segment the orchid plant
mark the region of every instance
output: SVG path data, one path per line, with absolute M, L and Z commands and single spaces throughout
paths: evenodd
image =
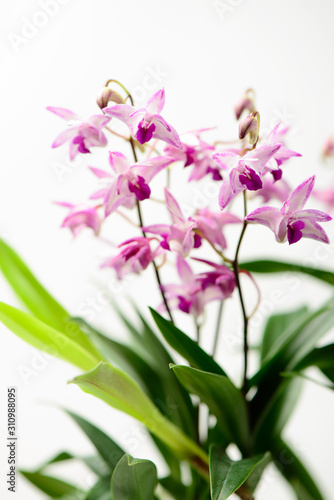
M 253 91 L 248 89 L 234 108 L 240 136 L 230 143 L 219 140 L 212 142 L 204 137 L 215 129 L 200 129 L 181 134 L 162 116 L 165 100 L 165 89 L 158 90 L 143 107 L 137 107 L 127 89 L 117 80 L 109 80 L 98 96 L 99 113 L 85 120 L 68 109 L 53 107 L 47 109 L 67 122 L 67 128 L 52 142 L 53 149 L 69 142 L 70 160 L 80 154 L 93 156 L 95 148 L 107 148 L 105 165 L 88 167 L 97 184 L 84 202 L 58 201 L 68 211 L 61 225 L 76 236 L 89 229 L 109 255 L 100 263 L 120 280 L 129 274 L 141 275 L 152 265 L 161 298 L 151 310 L 153 324 L 134 306 L 138 321 L 133 323 L 117 306 L 112 305 L 130 334 L 131 342 L 123 343 L 113 337 L 113 332 L 101 333 L 83 317 L 73 317 L 50 295 L 11 247 L 0 241 L 0 269 L 29 312 L 25 312 L 4 303 L 0 303 L 0 320 L 17 335 L 32 345 L 74 365 L 82 372 L 71 382 L 87 393 L 141 422 L 147 429 L 169 471 L 168 475 L 159 476 L 152 460 L 133 457 L 118 443 L 81 417 L 68 412 L 96 447 L 95 457 L 79 457 L 97 475 L 96 484 L 87 491 L 49 475 L 47 471 L 57 463 L 77 458 L 67 450 L 34 471 L 22 471 L 23 475 L 50 498 L 100 500 L 151 500 L 169 498 L 177 500 L 225 500 L 234 494 L 245 500 L 253 500 L 266 465 L 274 463 L 299 500 L 324 500 L 324 496 L 299 458 L 284 440 L 282 434 L 298 399 L 307 367 L 316 366 L 330 382 L 327 387 L 334 388 L 334 343 L 319 347 L 319 341 L 332 327 L 334 319 L 334 298 L 316 310 L 303 307 L 268 317 L 258 349 L 258 368 L 251 373 L 249 369 L 249 322 L 255 311 L 247 311 L 242 274 L 254 284 L 257 307 L 261 299 L 255 277 L 258 273 L 297 272 L 310 275 L 328 285 L 334 285 L 334 273 L 293 263 L 269 260 L 241 262 L 239 256 L 246 230 L 254 223 L 272 230 L 278 243 L 298 244 L 303 237 L 329 244 L 329 239 L 322 224 L 333 220 L 326 212 L 310 208 L 312 199 L 323 201 L 328 210 L 334 206 L 333 190 L 314 190 L 315 176 L 305 179 L 293 190 L 286 179 L 286 163 L 302 155 L 286 147 L 287 127 L 279 122 L 268 135 L 263 137 Z M 240 384 L 234 383 L 217 358 L 216 348 L 220 336 L 223 305 L 235 293 L 238 297 L 243 326 L 243 364 L 240 368 Z M 219 194 L 213 204 L 187 212 L 173 189 L 174 178 L 190 166 L 188 184 L 208 179 L 218 187 Z M 203 347 L 201 332 L 204 328 L 205 313 L 211 301 L 219 304 L 213 352 L 207 352 Z M 122 242 L 115 233 L 111 242 L 104 233 L 105 221 L 118 214 L 129 223 L 131 237 Z M 143 207 L 150 204 L 165 208 L 165 216 L 157 222 L 144 220 Z M 187 315 L 194 319 L 195 335 L 183 332 L 182 319 Z M 234 248 L 227 235 L 230 226 L 240 233 Z M 113 137 L 124 139 L 124 151 L 113 150 Z M 328 140 L 324 150 L 325 157 L 333 157 L 333 141 Z M 234 200 L 242 197 L 244 213 L 235 213 Z M 231 455 L 231 444 L 238 448 L 239 460 Z M 210 418 L 204 419 L 199 406 L 205 407 Z M 159 200 L 153 190 L 159 189 L 164 188 Z M 175 365 L 175 353 L 185 361 Z M 253 211 L 248 210 L 249 203 L 258 205 Z

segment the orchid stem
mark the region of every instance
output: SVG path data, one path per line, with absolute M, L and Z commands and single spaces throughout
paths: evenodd
M 244 370 L 242 390 L 243 394 L 246 395 L 247 387 L 247 380 L 248 358 L 248 352 L 249 348 L 248 343 L 248 317 L 246 312 L 244 300 L 239 277 L 239 269 L 238 258 L 241 245 L 246 229 L 247 225 L 247 221 L 244 220 L 242 229 L 237 246 L 235 257 L 233 263 L 233 268 L 237 285 L 242 312 L 244 325 L 244 332 L 243 336 L 244 346 Z M 244 190 L 243 194 L 244 204 L 244 216 L 247 217 L 247 204 L 246 193 Z
M 219 305 L 217 320 L 215 333 L 213 346 L 212 353 L 212 358 L 214 358 L 216 354 L 218 343 L 222 317 L 224 301 L 222 300 Z
M 161 280 L 159 270 L 154 260 L 153 259 L 152 263 L 155 273 L 159 289 L 167 312 L 171 322 L 174 324 L 174 320 L 169 307 L 165 294 L 163 290 L 163 286 Z M 146 238 L 147 237 L 145 232 L 142 228 L 144 225 L 139 201 L 137 198 L 136 203 L 137 201 L 137 207 L 139 222 L 143 236 Z M 131 135 L 130 142 L 135 162 L 139 161 L 138 160 L 135 147 L 134 141 L 132 137 Z

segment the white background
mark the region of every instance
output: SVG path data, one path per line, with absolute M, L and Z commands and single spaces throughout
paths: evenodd
M 322 142 L 333 132 L 334 74 L 332 59 L 334 41 L 333 22 L 333 4 L 330 0 L 306 1 L 222 0 L 217 2 L 198 0 L 141 1 L 71 0 L 56 3 L 59 8 L 44 16 L 41 1 L 15 1 L 1 5 L 1 107 L 0 232 L 20 253 L 51 292 L 75 315 L 112 282 L 112 272 L 98 270 L 99 263 L 109 250 L 86 233 L 74 241 L 68 232 L 58 229 L 64 212 L 50 202 L 55 200 L 82 201 L 94 190 L 94 180 L 85 169 L 86 164 L 105 167 L 104 151 L 94 155 L 94 159 L 80 158 L 74 167 L 68 167 L 67 148 L 50 149 L 53 138 L 63 129 L 63 121 L 44 110 L 47 105 L 67 107 L 84 116 L 96 113 L 95 95 L 107 78 L 117 78 L 129 87 L 142 104 L 152 91 L 164 85 L 167 99 L 164 115 L 179 131 L 217 125 L 216 137 L 234 139 L 238 131 L 233 115 L 233 105 L 247 87 L 254 87 L 264 129 L 281 119 L 292 127 L 289 145 L 304 156 L 289 163 L 287 176 L 294 186 L 316 172 L 318 186 L 325 186 L 334 180 L 333 166 L 320 164 Z M 80 432 L 57 407 L 65 405 L 95 422 L 126 446 L 129 439 L 141 432 L 133 421 L 80 392 L 75 386 L 65 384 L 79 372 L 59 360 L 46 360 L 1 326 L 1 432 L 5 430 L 5 401 L 8 384 L 18 388 L 19 467 L 26 469 L 37 467 L 43 460 L 64 449 L 83 454 L 93 451 Z M 300 404 L 286 431 L 286 437 L 314 474 L 328 500 L 333 500 L 332 460 L 334 403 L 332 392 L 307 382 Z M 262 316 L 275 307 L 282 310 L 306 302 L 315 307 L 330 295 L 330 290 L 308 278 L 289 281 L 281 275 L 259 280 L 263 296 Z M 303 240 L 292 248 L 277 244 L 269 230 L 254 227 L 249 230 L 242 252 L 244 258 L 275 255 L 280 258 L 310 262 L 333 269 L 333 246 L 319 255 L 319 244 Z M 224 338 L 219 347 L 219 357 L 237 382 L 241 366 L 238 337 L 240 331 L 239 308 L 236 300 L 231 299 L 223 326 Z M 153 276 L 148 272 L 145 277 L 129 281 L 122 295 L 131 293 L 141 307 L 158 305 L 160 299 L 152 283 Z M 293 499 L 293 495 L 285 484 L 269 470 L 257 500 Z M 94 324 L 118 336 L 125 333 L 115 316 L 105 307 L 94 313 Z M 129 452 L 139 457 L 156 458 L 148 439 L 141 437 Z M 1 498 L 13 498 L 6 492 L 4 474 L 7 470 L 4 433 L 0 444 Z M 29 500 L 44 498 L 20 477 L 16 498 Z M 74 480 L 70 469 L 62 469 L 62 474 L 85 487 L 93 480 L 86 471 L 76 466 Z M 129 234 L 117 215 L 109 226 L 110 236 Z M 196 205 L 196 193 L 179 189 L 180 203 Z M 5 283 L 0 281 L 1 300 L 17 305 L 16 300 Z M 34 368 L 36 375 L 23 380 L 19 372 L 21 366 Z M 275 306 L 271 298 L 274 289 L 283 292 L 280 304 Z M 210 310 L 207 333 L 213 323 L 214 306 Z M 251 341 L 255 343 L 260 328 L 251 330 Z M 328 234 L 334 237 L 333 224 L 327 224 Z M 59 181 L 59 165 L 67 170 Z M 205 345 L 209 347 L 210 338 L 204 338 Z

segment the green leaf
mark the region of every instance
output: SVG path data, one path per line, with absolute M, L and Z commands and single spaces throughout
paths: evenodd
M 42 474 L 38 472 L 32 472 L 20 470 L 21 474 L 35 486 L 42 491 L 48 495 L 53 498 L 60 498 L 65 495 L 72 494 L 76 493 L 81 491 L 73 485 L 53 477 Z
M 126 373 L 111 365 L 106 363 L 100 363 L 96 368 L 86 373 L 75 378 L 72 382 L 76 384 L 85 392 L 93 395 L 101 399 L 111 406 L 135 418 L 144 424 L 148 429 L 151 432 L 174 451 L 181 458 L 185 458 L 192 462 L 199 457 L 205 464 L 207 461 L 207 456 L 201 448 L 177 427 L 165 417 L 161 413 L 136 382 L 129 377 Z
M 111 478 L 109 475 L 100 479 L 89 491 L 86 496 L 84 500 L 111 500 L 110 484 Z
M 319 348 L 317 348 L 312 351 L 304 358 L 298 363 L 295 369 L 297 370 L 303 370 L 311 366 L 317 366 L 329 380 L 334 383 L 334 344 L 330 344 Z
M 247 452 L 249 448 L 249 430 L 246 405 L 243 397 L 241 393 L 226 376 L 219 375 L 198 370 L 194 368 L 179 365 L 175 365 L 171 367 L 180 381 L 188 391 L 198 396 L 209 408 L 211 412 L 215 415 L 224 435 L 228 440 L 237 444 L 242 452 Z
M 169 321 L 164 318 L 157 312 L 150 308 L 151 313 L 158 327 L 168 344 L 194 367 L 209 372 L 226 376 L 226 374 L 222 368 L 215 362 L 213 358 L 209 355 L 194 341 Z
M 252 475 L 256 477 L 254 484 L 256 485 L 260 477 L 271 458 L 270 453 L 266 453 L 237 461 L 233 461 L 228 458 L 223 450 L 215 445 L 210 448 L 210 478 L 211 496 L 212 500 L 226 500 L 244 484 L 249 477 L 249 483 Z M 251 497 L 250 493 L 256 488 L 250 489 L 244 487 L 245 493 L 249 492 L 249 500 Z
M 68 362 L 83 370 L 88 370 L 95 366 L 101 359 L 96 357 L 90 352 L 60 331 L 53 328 L 32 316 L 9 305 L 0 302 L 0 321 L 19 337 L 31 345 Z
M 280 435 L 292 413 L 298 401 L 302 386 L 302 380 L 297 378 L 290 380 L 284 380 L 275 391 L 265 407 L 256 424 L 254 431 L 255 452 L 260 452 L 267 450 L 270 443 L 277 439 Z
M 157 483 L 157 472 L 155 464 L 148 460 L 143 460 L 131 457 L 130 455 L 126 454 L 118 463 L 113 473 L 111 481 L 111 490 L 113 500 L 154 500 L 154 493 Z
M 283 372 L 282 371 L 281 376 L 287 378 L 291 378 L 298 377 L 316 384 L 322 387 L 329 389 L 334 390 L 334 384 L 327 384 L 320 381 L 312 378 L 304 374 L 303 372 L 296 371 L 294 372 Z
M 281 314 L 275 314 L 269 317 L 264 331 L 261 349 L 261 365 L 265 364 L 266 358 L 270 359 L 279 349 L 281 335 L 284 339 L 286 335 L 286 331 L 294 330 L 303 318 L 307 316 L 308 312 L 308 307 L 301 307 L 296 310 Z
M 160 479 L 159 480 L 160 485 L 167 491 L 170 493 L 175 500 L 186 500 L 188 497 L 188 487 L 183 484 L 178 480 L 177 480 L 172 476 L 171 475 Z
M 298 265 L 299 264 L 285 262 L 268 260 L 259 260 L 255 261 L 252 261 L 239 264 L 240 269 L 244 269 L 250 272 L 264 274 L 270 273 L 293 272 L 303 273 L 334 286 L 334 273 L 325 270 L 317 269 L 312 268 Z
M 314 481 L 304 466 L 295 454 L 283 440 L 279 439 L 272 446 L 271 451 L 278 469 L 286 479 L 297 495 L 298 500 L 324 500 L 324 497 L 323 497 Z
M 92 443 L 111 471 L 113 471 L 115 467 L 119 460 L 123 457 L 125 452 L 108 436 L 102 431 L 98 428 L 80 416 L 68 410 L 65 410 L 68 415 L 76 422 Z M 106 471 L 102 470 L 102 475 L 105 475 Z
M 38 281 L 27 266 L 14 250 L 0 238 L 0 269 L 15 293 L 33 315 L 44 323 L 60 331 L 90 352 L 101 361 L 101 354 L 97 352 L 95 348 L 83 332 L 73 322 L 69 321 L 69 314 L 49 293 Z

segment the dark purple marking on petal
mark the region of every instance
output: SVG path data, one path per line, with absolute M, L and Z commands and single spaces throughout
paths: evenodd
M 273 177 L 274 181 L 275 182 L 281 179 L 283 173 L 281 169 L 276 169 L 278 170 L 274 170 L 271 172 Z
M 303 221 L 299 220 L 295 221 L 290 224 L 288 224 L 287 231 L 288 241 L 290 245 L 297 242 L 303 237 L 302 230 L 303 228 L 304 230 L 305 224 Z
M 223 178 L 220 173 L 219 169 L 214 168 L 210 167 L 208 167 L 207 172 L 212 174 L 212 179 L 216 181 L 221 181 Z
M 199 248 L 202 244 L 202 240 L 201 236 L 195 233 L 194 238 L 194 248 Z
M 239 179 L 241 183 L 241 184 L 245 185 L 247 189 L 251 191 L 255 191 L 260 189 L 264 186 L 263 185 L 261 178 L 254 170 L 248 167 L 245 167 L 245 169 L 244 174 L 239 175 Z
M 136 134 L 136 137 L 139 143 L 143 144 L 149 141 L 153 136 L 154 130 L 155 132 L 156 127 L 154 123 L 147 124 L 144 119 L 138 124 L 138 130 Z
M 90 150 L 87 148 L 86 147 L 84 143 L 84 138 L 81 136 L 76 136 L 72 141 L 73 144 L 77 144 L 79 145 L 78 150 L 80 153 L 85 154 L 90 153 Z
M 139 176 L 136 177 L 138 178 L 134 181 L 130 181 L 129 180 L 128 185 L 130 192 L 134 193 L 138 200 L 141 201 L 150 197 L 151 190 L 147 183 L 145 181 L 143 177 Z
M 178 296 L 179 301 L 178 308 L 182 311 L 189 314 L 191 305 L 191 302 L 183 297 L 182 296 Z

